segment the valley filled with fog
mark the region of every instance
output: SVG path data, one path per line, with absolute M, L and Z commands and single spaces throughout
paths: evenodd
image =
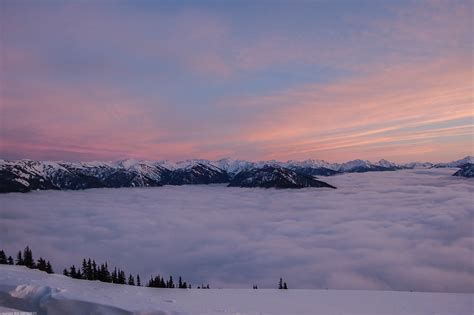
M 339 189 L 309 188 L 295 190 L 228 187 L 224 184 L 172 186 L 145 188 L 103 188 L 80 191 L 36 191 L 24 194 L 12 193 L 0 195 L 0 227 L 2 231 L 1 246 L 8 254 L 14 256 L 17 250 L 29 245 L 37 256 L 48 257 L 57 273 L 67 266 L 78 264 L 86 257 L 121 267 L 147 280 L 151 274 L 181 275 L 195 285 L 208 282 L 214 288 L 250 288 L 254 285 L 264 288 L 275 288 L 279 278 L 284 277 L 290 288 L 366 289 L 465 292 L 474 292 L 474 272 L 472 264 L 474 241 L 473 233 L 474 211 L 473 206 L 474 180 L 451 176 L 456 169 L 446 168 L 344 174 L 320 178 Z

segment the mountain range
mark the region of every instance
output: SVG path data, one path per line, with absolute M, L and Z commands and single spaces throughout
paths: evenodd
M 468 156 L 462 159 L 446 163 L 434 164 L 430 162 L 398 164 L 383 160 L 373 163 L 366 160 L 354 160 L 344 163 L 331 163 L 321 160 L 290 161 L 282 162 L 273 160 L 254 162 L 227 158 L 214 161 L 199 159 L 178 162 L 160 161 L 124 160 L 109 162 L 59 162 L 27 160 L 0 160 L 0 192 L 25 192 L 33 190 L 68 190 L 108 187 L 147 187 L 169 185 L 227 183 L 231 186 L 252 187 L 267 187 L 290 188 L 313 187 L 333 187 L 328 184 L 318 180 L 313 176 L 331 176 L 343 173 L 378 171 L 391 171 L 403 169 L 442 167 L 459 167 L 474 162 L 474 157 Z

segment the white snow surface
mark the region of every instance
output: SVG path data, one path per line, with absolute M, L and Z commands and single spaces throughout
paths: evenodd
M 96 281 L 77 280 L 55 274 L 51 275 L 21 266 L 0 265 L 0 307 L 49 315 L 74 315 L 93 314 L 116 315 L 234 315 L 273 315 L 362 314 L 366 315 L 399 314 L 447 314 L 465 315 L 473 313 L 473 294 L 403 292 L 387 291 L 314 290 L 236 289 L 213 289 L 207 290 L 191 289 L 160 289 L 103 283 Z

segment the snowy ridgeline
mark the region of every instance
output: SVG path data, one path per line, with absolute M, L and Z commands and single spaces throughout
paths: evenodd
M 318 290 L 277 290 L 221 289 L 199 290 L 193 289 L 181 290 L 146 288 L 71 279 L 61 275 L 50 274 L 20 266 L 11 266 L 1 265 L 0 270 L 0 312 L 9 309 L 52 315 L 98 314 L 171 315 L 216 315 L 239 314 L 243 315 L 272 314 L 312 315 L 321 314 L 439 314 L 454 314 L 459 315 L 472 314 L 473 294 L 378 291 Z
M 35 190 L 72 190 L 107 187 L 147 187 L 167 185 L 230 183 L 229 186 L 250 187 L 302 188 L 307 187 L 333 187 L 327 183 L 315 180 L 313 176 L 329 176 L 345 173 L 353 173 L 391 171 L 406 169 L 441 167 L 460 167 L 469 163 L 474 163 L 474 157 L 468 156 L 462 159 L 448 163 L 435 164 L 429 163 L 419 163 L 397 164 L 384 160 L 373 163 L 365 160 L 355 160 L 344 163 L 330 163 L 319 160 L 293 161 L 282 162 L 273 160 L 256 162 L 228 159 L 223 159 L 215 161 L 203 160 L 189 160 L 182 162 L 125 160 L 113 162 L 54 162 L 26 160 L 10 161 L 0 160 L 0 192 L 25 192 Z

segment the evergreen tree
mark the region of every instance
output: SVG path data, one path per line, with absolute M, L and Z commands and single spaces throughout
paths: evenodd
M 24 265 L 28 267 L 29 268 L 35 268 L 35 263 L 34 261 L 32 252 L 28 245 L 24 250 L 23 255 L 23 257 Z
M 124 271 L 119 269 L 118 274 L 118 283 L 121 284 L 126 284 L 126 279 L 127 281 L 125 274 L 125 272 Z
M 106 261 L 104 265 L 103 263 L 100 267 L 100 269 L 98 275 L 98 279 L 103 282 L 112 282 L 112 279 L 110 274 L 108 270 L 108 266 Z
M 286 282 L 284 282 L 283 287 L 284 290 L 287 290 L 288 288 Z
M 278 286 L 278 289 L 283 289 L 283 282 L 282 278 L 280 278 Z
M 181 276 L 179 276 L 178 287 L 179 288 L 183 288 L 183 284 Z
M 87 279 L 90 280 L 94 280 L 93 278 L 92 263 L 90 258 L 89 257 L 87 264 Z
M 13 265 L 14 263 L 14 261 L 11 255 L 10 257 L 9 255 L 8 259 L 8 263 L 9 265 Z
M 134 278 L 130 273 L 128 280 L 128 285 L 133 285 L 134 287 L 135 283 Z
M 137 286 L 141 286 L 140 277 L 138 273 L 136 277 L 137 282 Z
M 175 287 L 172 276 L 171 275 L 168 281 L 167 282 L 167 286 L 165 287 L 170 288 L 175 288 Z
M 69 277 L 76 278 L 76 269 L 74 265 L 73 264 L 70 268 L 69 274 L 71 276 Z
M 7 264 L 7 258 L 5 252 L 2 250 L 0 250 L 0 264 Z
M 71 265 L 70 271 L 69 273 L 70 277 L 77 279 L 83 279 L 83 277 L 81 273 L 80 269 L 76 269 L 75 265 L 73 265 L 72 267 Z
M 118 283 L 118 276 L 116 267 L 115 266 L 114 270 L 111 275 L 111 282 L 114 283 Z
M 63 271 L 63 275 L 69 277 L 70 275 L 67 269 L 65 268 Z
M 82 268 L 81 268 L 83 276 L 84 276 L 84 279 L 88 279 L 88 275 L 87 264 L 86 260 L 84 257 L 82 264 Z
M 159 285 L 159 275 L 153 278 L 153 276 L 151 276 L 150 280 L 148 282 L 147 286 L 150 287 L 158 287 Z
M 41 256 L 38 260 L 36 265 L 38 269 L 42 271 L 46 271 L 46 262 Z
M 16 261 L 16 265 L 24 265 L 24 261 L 23 258 L 22 253 L 20 250 L 17 255 Z
M 92 280 L 98 280 L 98 273 L 97 266 L 95 260 L 93 260 L 92 263 Z
M 52 266 L 50 263 L 50 261 L 47 261 L 46 266 L 46 267 L 45 271 L 49 274 L 55 273 L 54 272 Z

